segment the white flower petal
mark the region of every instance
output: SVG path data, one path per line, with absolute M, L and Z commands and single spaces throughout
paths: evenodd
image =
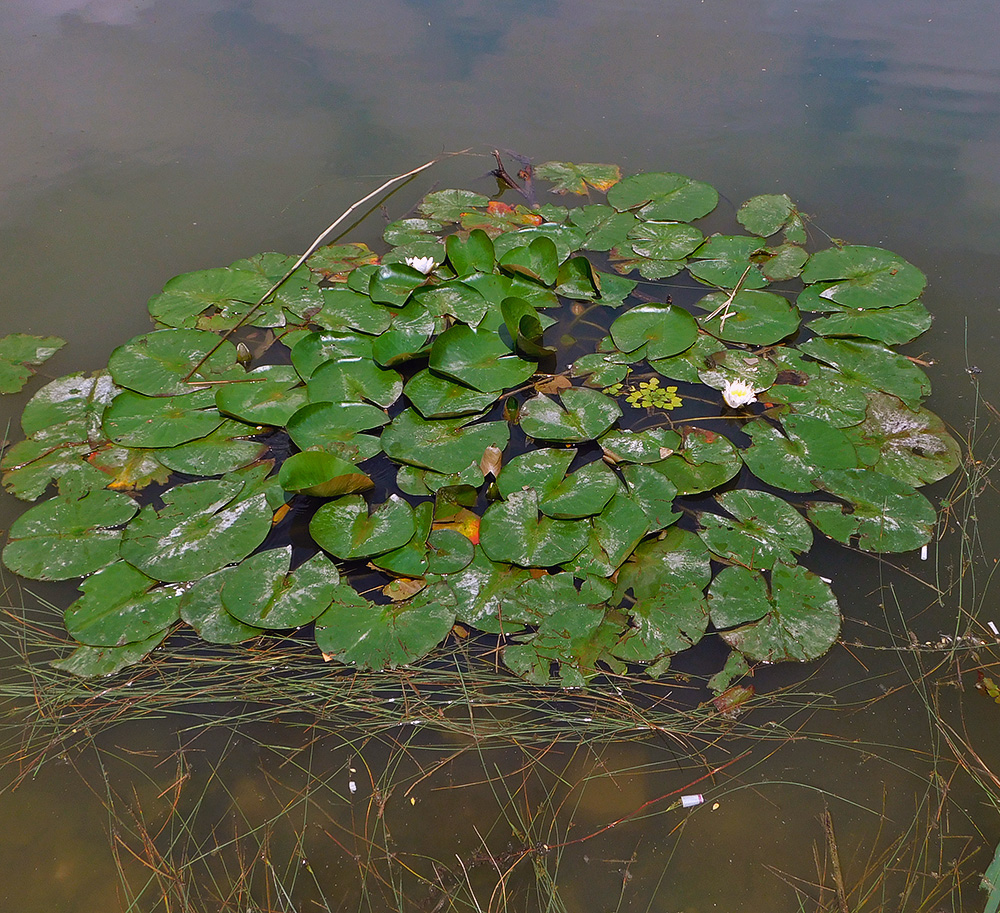
M 746 382 L 741 380 L 727 382 L 722 392 L 725 401 L 730 408 L 736 408 L 756 402 L 756 396 L 752 387 Z
M 405 263 L 413 268 L 426 275 L 432 271 L 435 265 L 434 257 L 428 256 L 426 257 L 405 257 Z

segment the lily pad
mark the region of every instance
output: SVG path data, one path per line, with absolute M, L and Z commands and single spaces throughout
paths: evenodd
M 125 531 L 120 551 L 122 557 L 155 579 L 169 582 L 194 580 L 241 560 L 257 548 L 270 530 L 272 514 L 263 491 L 245 500 L 238 499 L 244 484 L 222 480 L 206 480 L 180 485 L 165 492 L 163 496 L 164 505 L 158 512 L 152 504 L 145 507 Z
M 855 468 L 859 466 L 857 451 L 844 433 L 826 421 L 811 416 L 794 414 L 785 417 L 780 428 L 762 419 L 755 419 L 744 426 L 744 431 L 751 437 L 753 444 L 741 452 L 743 460 L 753 473 L 764 482 L 787 491 L 806 492 L 815 490 L 814 482 L 827 470 Z
M 639 224 L 637 217 L 631 212 L 618 212 L 609 206 L 600 203 L 570 210 L 569 217 L 571 223 L 586 233 L 582 246 L 587 250 L 608 251 L 624 243 L 629 232 Z
M 323 300 L 322 308 L 309 316 L 310 323 L 331 330 L 347 329 L 369 334 L 377 335 L 385 331 L 391 323 L 391 313 L 386 307 L 374 303 L 368 295 L 364 295 L 342 286 L 321 289 Z
M 331 360 L 352 359 L 370 361 L 372 357 L 372 337 L 346 330 L 339 331 L 312 332 L 298 339 L 291 347 L 290 357 L 293 365 L 302 379 L 308 380 L 317 369 Z
M 96 572 L 81 583 L 84 595 L 69 606 L 65 613 L 65 621 L 68 632 L 80 643 L 96 646 L 114 647 L 146 640 L 167 628 L 179 619 L 180 590 L 175 587 L 155 587 L 155 581 L 126 562 L 120 560 Z
M 826 471 L 819 481 L 819 487 L 847 502 L 847 506 L 834 502 L 813 502 L 808 505 L 809 520 L 827 535 L 846 544 L 856 534 L 859 547 L 865 550 L 879 552 L 903 552 L 918 548 L 930 541 L 936 517 L 935 509 L 926 498 L 904 482 L 866 469 Z
M 616 346 L 624 352 L 631 353 L 645 345 L 645 356 L 649 359 L 658 359 L 675 355 L 685 350 L 695 342 L 698 335 L 698 327 L 693 317 L 685 310 L 671 304 L 648 303 L 631 308 L 615 320 L 611 327 L 610 332 Z
M 56 443 L 92 441 L 97 442 L 106 440 L 101 424 L 104 411 L 120 391 L 107 371 L 98 371 L 91 375 L 77 373 L 58 378 L 45 385 L 32 396 L 21 415 L 21 426 L 24 434 L 37 440 Z
M 485 206 L 489 203 L 489 199 L 481 194 L 464 190 L 443 190 L 429 193 L 419 205 L 420 212 L 430 218 L 442 222 L 454 222 L 459 221 L 464 213 Z
M 929 329 L 932 323 L 931 315 L 920 301 L 913 301 L 906 304 L 892 307 L 855 310 L 843 310 L 826 317 L 821 317 L 810 322 L 809 329 L 820 336 L 837 336 L 864 337 L 887 345 L 902 344 L 911 341 Z
M 481 547 L 475 547 L 472 561 L 459 572 L 449 574 L 446 582 L 457 599 L 456 612 L 458 620 L 479 630 L 496 634 L 518 628 L 528 620 L 515 595 L 516 588 L 529 577 L 529 571 L 508 563 L 491 561 Z
M 706 215 L 714 209 L 718 201 L 718 193 L 710 185 L 673 173 L 647 173 L 623 178 L 608 191 L 607 202 L 620 212 L 633 211 L 643 220 L 669 220 L 681 222 L 688 222 Z
M 497 397 L 493 392 L 483 393 L 434 374 L 425 368 L 413 376 L 404 386 L 404 393 L 417 410 L 425 419 L 448 418 L 477 414 L 492 406 Z
M 536 439 L 569 443 L 577 443 L 595 439 L 608 430 L 621 415 L 621 410 L 615 401 L 597 391 L 582 387 L 573 387 L 563 391 L 560 395 L 561 404 L 543 394 L 539 394 L 525 402 L 520 411 L 520 425 L 526 434 Z
M 556 520 L 543 516 L 539 518 L 537 492 L 530 490 L 511 493 L 507 500 L 490 505 L 483 516 L 480 529 L 480 543 L 487 556 L 494 561 L 504 561 L 527 567 L 545 567 L 561 564 L 571 559 L 583 549 L 589 534 L 584 521 Z
M 320 497 L 337 497 L 369 490 L 375 486 L 373 480 L 353 464 L 334 454 L 320 450 L 310 450 L 291 455 L 283 462 L 279 473 L 278 480 L 282 488 L 287 491 Z
M 310 533 L 321 548 L 338 558 L 346 559 L 368 557 L 384 553 L 405 545 L 412 537 L 415 530 L 415 520 L 413 510 L 408 503 L 393 494 L 369 515 L 368 505 L 361 495 L 350 495 L 322 505 L 314 516 L 310 524 Z
M 680 587 L 667 585 L 652 595 L 639 600 L 629 608 L 629 625 L 614 649 L 614 654 L 623 661 L 649 663 L 668 655 L 680 652 L 693 646 L 704 636 L 709 620 L 708 605 L 702 588 L 692 584 Z
M 243 623 L 257 628 L 278 629 L 297 628 L 317 618 L 330 606 L 340 581 L 338 570 L 322 553 L 318 553 L 290 572 L 291 545 L 258 553 L 244 560 L 232 573 L 227 575 L 222 588 L 222 601 L 226 610 Z
M 506 422 L 494 422 L 471 424 L 465 418 L 425 420 L 411 408 L 400 413 L 384 431 L 381 438 L 383 450 L 394 460 L 443 473 L 460 473 L 473 463 L 477 464 L 488 446 L 495 446 L 503 450 L 509 438 L 509 427 Z
M 605 192 L 622 178 L 618 165 L 590 163 L 576 164 L 565 162 L 547 162 L 534 167 L 534 178 L 553 182 L 552 192 L 559 193 L 588 194 L 590 188 Z
M 221 592 L 225 583 L 238 567 L 230 566 L 202 578 L 182 594 L 180 605 L 181 619 L 193 627 L 200 637 L 208 643 L 221 644 L 241 643 L 265 633 L 265 629 L 246 624 L 227 612 L 222 603 Z
M 135 664 L 150 654 L 167 636 L 169 629 L 164 629 L 144 641 L 128 644 L 121 647 L 102 647 L 80 646 L 68 656 L 52 662 L 53 667 L 85 678 L 111 675 L 130 665 Z
M 896 254 L 876 247 L 860 246 L 833 247 L 813 254 L 802 274 L 802 280 L 808 284 L 819 282 L 833 282 L 820 295 L 846 307 L 857 308 L 881 308 L 905 304 L 918 298 L 926 285 L 926 277 L 921 271 Z
M 429 366 L 436 373 L 452 379 L 484 393 L 496 393 L 504 389 L 518 386 L 532 376 L 536 369 L 534 362 L 524 360 L 514 354 L 495 332 L 476 330 L 466 325 L 456 325 L 442 333 L 434 342 L 430 353 Z
M 212 333 L 195 329 L 170 329 L 156 331 L 136 337 L 112 352 L 107 366 L 117 386 L 149 396 L 180 395 L 191 392 L 199 381 L 214 381 L 243 375 L 243 369 L 237 364 L 236 349 L 232 343 Z
M 218 428 L 223 423 L 223 417 L 215 407 L 215 390 L 207 389 L 177 396 L 157 397 L 144 396 L 127 390 L 117 396 L 104 412 L 103 429 L 108 438 L 121 446 L 156 448 L 171 447 L 204 437 Z
M 688 495 L 708 491 L 726 482 L 738 473 L 741 465 L 740 457 L 736 449 L 726 437 L 718 433 L 698 428 L 686 427 L 681 429 L 683 444 L 680 450 L 665 459 L 653 464 L 653 468 L 667 477 L 676 487 L 679 495 Z
M 713 553 L 724 559 L 751 569 L 771 570 L 777 562 L 795 564 L 794 554 L 807 552 L 812 544 L 812 532 L 806 520 L 790 505 L 780 498 L 767 492 L 751 490 L 734 490 L 717 495 L 715 501 L 733 517 L 724 517 L 717 514 L 700 513 L 698 517 L 701 528 L 698 534 Z
M 703 329 L 717 338 L 731 342 L 755 345 L 768 345 L 776 343 L 798 331 L 800 320 L 799 311 L 782 296 L 762 291 L 744 290 L 731 297 L 728 292 L 716 292 L 705 297 L 696 304 L 708 313 L 697 321 Z M 709 319 L 710 314 L 717 315 Z
M 930 394 L 930 382 L 925 373 L 910 360 L 878 343 L 859 340 L 829 339 L 815 337 L 800 346 L 801 350 L 814 358 L 838 369 L 842 375 L 851 380 L 858 380 L 876 389 L 895 395 L 910 407 L 917 407 L 924 398 Z
M 576 450 L 539 449 L 517 456 L 505 466 L 497 479 L 498 488 L 505 499 L 515 492 L 530 488 L 538 493 L 538 509 L 547 516 L 557 519 L 571 519 L 599 514 L 619 488 L 619 483 L 610 468 L 602 461 L 591 462 L 571 474 L 567 474 L 570 465 L 576 456 Z
M 611 431 L 599 438 L 599 443 L 607 459 L 615 463 L 634 463 L 645 464 L 654 463 L 666 458 L 681 447 L 681 437 L 677 432 L 666 428 L 654 428 L 639 432 L 627 430 L 619 431 Z
M 45 362 L 65 344 L 65 340 L 55 337 L 46 337 L 24 334 L 11 334 L 0 338 L 0 394 L 16 393 L 21 389 L 33 373 L 32 366 L 37 366 Z
M 307 382 L 308 397 L 311 402 L 370 402 L 386 408 L 394 403 L 402 393 L 403 381 L 397 371 L 381 369 L 372 362 L 357 356 L 347 356 L 329 360 L 314 371 Z
M 416 661 L 428 653 L 446 637 L 455 622 L 455 597 L 444 584 L 428 586 L 410 600 L 383 605 L 372 604 L 343 583 L 335 593 L 332 606 L 316 620 L 315 639 L 325 658 L 365 669 L 390 669 Z
M 754 197 L 742 204 L 737 212 L 736 217 L 740 224 L 753 234 L 763 237 L 769 237 L 785 227 L 786 236 L 790 241 L 804 242 L 806 238 L 800 215 L 793 201 L 785 194 L 767 194 Z
M 713 582 L 709 594 L 712 621 L 721 631 L 723 639 L 750 660 L 758 662 L 809 661 L 822 655 L 832 646 L 840 632 L 841 618 L 836 599 L 828 585 L 816 575 L 799 566 L 792 567 L 779 563 L 772 572 L 770 591 L 761 575 L 742 567 L 735 566 L 723 569 Z
M 195 475 L 219 475 L 247 466 L 263 458 L 268 451 L 268 444 L 250 439 L 254 435 L 263 432 L 263 428 L 232 420 L 225 420 L 213 431 L 204 437 L 175 446 L 146 452 L 164 466 L 174 471 Z
M 250 371 L 239 381 L 218 385 L 215 395 L 216 406 L 223 414 L 247 423 L 283 427 L 294 412 L 307 403 L 306 388 L 291 365 L 266 365 Z
M 29 509 L 11 525 L 3 552 L 3 562 L 11 570 L 24 577 L 41 580 L 65 580 L 93 573 L 117 559 L 123 532 L 119 527 L 129 522 L 137 511 L 137 504 L 127 495 L 100 489 L 88 492 L 81 497 L 59 496 L 43 502 Z
M 917 487 L 945 478 L 958 468 L 961 460 L 961 448 L 949 433 L 940 417 L 923 408 L 911 409 L 895 397 L 883 394 L 871 394 L 865 421 L 847 431 L 860 447 L 865 463 L 877 471 Z
M 583 549 L 563 566 L 577 575 L 591 574 L 605 579 L 610 578 L 650 530 L 652 524 L 642 505 L 630 495 L 619 489 L 600 513 L 588 522 L 587 539 Z

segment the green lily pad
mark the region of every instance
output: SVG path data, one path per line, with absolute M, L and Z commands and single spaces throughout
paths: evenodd
M 387 368 L 426 355 L 427 345 L 437 326 L 436 318 L 420 304 L 415 302 L 411 302 L 393 316 L 391 327 L 372 342 L 372 353 L 374 361 L 379 365 Z
M 458 620 L 479 630 L 495 634 L 518 628 L 528 620 L 515 595 L 517 587 L 529 577 L 529 572 L 510 563 L 490 561 L 481 547 L 475 547 L 472 561 L 459 572 L 449 574 L 446 581 L 456 598 L 456 611 Z
M 86 678 L 111 675 L 130 665 L 135 664 L 150 654 L 167 636 L 169 629 L 164 629 L 146 640 L 117 647 L 102 647 L 80 646 L 68 656 L 52 662 L 52 667 Z
M 348 244 L 338 245 L 327 245 L 319 248 L 307 259 L 307 266 L 324 278 L 331 279 L 346 274 L 360 266 L 378 263 L 379 257 L 370 250 L 366 244 L 358 242 L 353 242 Z
M 585 385 L 592 387 L 601 388 L 620 382 L 628 375 L 628 365 L 622 363 L 622 359 L 617 355 L 602 353 L 591 353 L 580 357 L 574 361 L 571 374 L 573 378 L 583 377 Z
M 740 224 L 753 234 L 763 237 L 769 237 L 784 227 L 789 240 L 802 242 L 806 240 L 801 218 L 793 201 L 785 194 L 766 194 L 754 197 L 742 204 L 737 212 L 736 217 Z
M 383 238 L 389 245 L 398 246 L 408 244 L 412 242 L 431 240 L 436 241 L 444 226 L 442 222 L 430 219 L 414 218 L 405 218 L 393 222 L 386 226 L 383 232 Z
M 836 502 L 813 502 L 808 505 L 809 520 L 826 535 L 845 543 L 857 534 L 860 549 L 877 552 L 904 552 L 918 548 L 930 541 L 936 517 L 935 509 L 926 498 L 905 483 L 886 475 L 865 469 L 827 471 L 820 479 L 817 487 L 847 501 L 848 507 Z
M 415 268 L 404 263 L 384 263 L 376 269 L 371 278 L 368 292 L 373 302 L 400 307 L 404 304 L 412 291 L 427 282 L 427 276 Z
M 346 330 L 338 331 L 312 332 L 298 339 L 291 347 L 291 361 L 296 370 L 304 380 L 308 380 L 317 369 L 331 360 L 356 359 L 370 361 L 372 357 L 372 337 Z
M 884 474 L 916 487 L 931 483 L 950 475 L 961 463 L 961 448 L 946 429 L 944 422 L 935 414 L 923 408 L 911 409 L 894 396 L 875 393 L 870 395 L 867 414 L 863 422 L 847 430 L 863 455 L 865 464 Z
M 157 397 L 144 396 L 127 390 L 119 394 L 105 411 L 103 423 L 104 432 L 110 440 L 123 446 L 155 448 L 171 447 L 204 437 L 222 425 L 223 417 L 215 407 L 215 390 L 207 389 L 177 396 Z
M 768 389 L 777 379 L 778 369 L 770 359 L 740 350 L 727 349 L 719 352 L 710 357 L 708 365 L 698 371 L 698 380 L 710 387 L 722 391 L 732 382 L 741 381 L 750 385 L 758 394 Z
M 837 602 L 829 586 L 816 575 L 799 566 L 791 567 L 778 563 L 772 571 L 770 593 L 761 575 L 737 566 L 723 569 L 713 582 L 709 594 L 712 620 L 728 644 L 755 662 L 808 661 L 823 655 L 832 646 L 840 632 L 841 618 Z
M 562 263 L 583 245 L 585 233 L 574 225 L 566 224 L 555 224 L 547 222 L 539 225 L 532 225 L 502 234 L 494 239 L 494 245 L 497 258 L 502 261 L 513 249 L 527 247 L 541 239 L 551 242 L 556 248 L 557 263 Z M 513 279 L 527 276 L 526 272 L 514 271 Z M 552 283 L 542 279 L 547 285 Z
M 244 484 L 222 480 L 204 480 L 181 485 L 166 491 L 163 496 L 164 506 L 158 511 L 148 504 L 127 528 L 121 544 L 121 556 L 155 579 L 170 582 L 194 580 L 243 559 L 260 545 L 270 530 L 272 514 L 263 491 L 243 501 L 239 497 Z
M 881 308 L 905 304 L 918 298 L 926 285 L 926 277 L 921 271 L 896 254 L 876 247 L 860 246 L 846 246 L 820 251 L 812 256 L 802 274 L 802 280 L 808 284 L 819 282 L 833 282 L 820 295 L 846 307 L 857 308 Z
M 148 396 L 179 395 L 191 392 L 199 381 L 214 381 L 243 375 L 243 369 L 237 364 L 236 349 L 232 343 L 212 333 L 195 329 L 170 329 L 156 331 L 136 337 L 112 352 L 107 366 L 117 386 Z
M 232 420 L 225 420 L 214 431 L 202 438 L 172 447 L 148 451 L 162 465 L 174 471 L 195 475 L 218 475 L 245 467 L 263 458 L 268 451 L 268 444 L 248 438 L 263 432 L 263 428 Z
M 493 273 L 496 257 L 493 242 L 484 231 L 477 229 L 469 233 L 468 237 L 464 239 L 457 234 L 453 234 L 447 237 L 446 242 L 447 260 L 458 278 L 478 272 Z
M 497 397 L 493 392 L 483 393 L 434 374 L 425 368 L 413 376 L 404 386 L 404 393 L 417 410 L 425 419 L 452 418 L 480 413 L 492 406 Z
M 624 243 L 629 232 L 639 224 L 637 217 L 631 212 L 618 212 L 608 205 L 594 204 L 570 210 L 569 217 L 572 224 L 585 232 L 585 238 L 582 245 L 585 249 L 599 251 L 608 251 Z
M 669 379 L 697 383 L 700 378 L 700 372 L 716 362 L 718 354 L 726 351 L 726 345 L 705 332 L 699 332 L 696 341 L 681 353 L 667 358 L 650 359 L 649 364 L 659 374 Z
M 619 272 L 628 272 L 636 268 L 647 279 L 667 278 L 677 273 L 687 265 L 687 259 L 704 241 L 704 235 L 692 226 L 677 222 L 645 221 L 633 225 L 625 238 L 614 244 L 612 252 L 612 263 Z
M 466 325 L 455 325 L 438 336 L 431 349 L 429 365 L 433 371 L 485 393 L 495 393 L 507 388 L 517 387 L 533 375 L 536 369 L 534 362 L 524 360 L 515 355 L 495 332 L 476 330 Z
M 388 309 L 373 302 L 369 295 L 364 295 L 342 286 L 321 289 L 323 300 L 322 308 L 309 316 L 310 323 L 331 330 L 356 330 L 363 333 L 377 335 L 387 330 L 391 322 L 391 314 Z
M 215 397 L 216 406 L 223 414 L 247 423 L 280 427 L 285 425 L 292 414 L 307 403 L 306 387 L 302 384 L 297 372 L 289 365 L 266 365 L 248 372 L 242 380 L 220 385 L 216 388 Z
M 788 280 L 798 277 L 809 257 L 808 252 L 798 245 L 786 243 L 757 254 L 754 259 L 764 276 L 772 282 Z
M 855 447 L 843 432 L 827 422 L 811 416 L 794 414 L 785 417 L 780 428 L 760 419 L 755 419 L 743 427 L 752 440 L 752 445 L 740 453 L 748 468 L 761 480 L 780 489 L 797 492 L 814 491 L 814 483 L 826 470 L 856 468 L 860 465 Z
M 700 428 L 686 427 L 682 429 L 683 445 L 679 450 L 665 459 L 650 465 L 663 474 L 676 486 L 679 495 L 689 495 L 711 490 L 725 483 L 739 472 L 741 463 L 738 451 L 727 438 L 720 434 Z
M 322 553 L 317 553 L 293 571 L 289 571 L 292 548 L 287 546 L 258 553 L 246 559 L 225 579 L 222 594 L 223 605 L 230 614 L 245 624 L 258 628 L 275 629 L 297 628 L 317 618 L 330 606 L 340 581 L 338 570 Z
M 475 552 L 475 547 L 472 541 L 458 531 L 449 529 L 439 529 L 431 532 L 427 540 L 428 574 L 452 575 L 465 569 L 472 562 Z
M 427 654 L 447 636 L 455 622 L 455 597 L 443 583 L 426 587 L 410 600 L 383 605 L 372 604 L 345 585 L 338 587 L 332 606 L 316 620 L 315 636 L 317 644 L 325 658 L 365 669 L 391 669 L 414 662 Z
M 11 524 L 3 554 L 3 563 L 11 570 L 24 577 L 41 580 L 65 580 L 93 573 L 117 559 L 123 532 L 118 527 L 129 522 L 136 513 L 137 504 L 127 495 L 100 489 L 88 492 L 79 498 L 64 496 L 52 498 L 29 509 Z
M 396 481 L 397 485 L 404 493 L 416 496 L 431 496 L 442 488 L 460 485 L 470 485 L 476 489 L 483 484 L 484 476 L 478 464 L 470 463 L 462 472 L 450 473 L 441 473 L 406 465 L 399 467 Z
M 930 394 L 930 382 L 925 373 L 907 358 L 877 343 L 858 340 L 814 338 L 799 346 L 801 350 L 816 359 L 836 368 L 849 380 L 856 380 L 882 391 L 896 396 L 910 407 L 917 407 L 922 399 Z
M 344 559 L 368 557 L 390 551 L 406 544 L 416 531 L 413 508 L 397 496 L 392 495 L 370 515 L 365 499 L 359 495 L 349 495 L 320 506 L 310 524 L 310 532 L 313 538 L 323 549 L 336 557 Z
M 826 317 L 819 318 L 810 322 L 809 329 L 820 336 L 838 336 L 863 337 L 888 345 L 903 344 L 911 341 L 929 329 L 932 323 L 931 315 L 920 301 L 913 301 L 906 304 L 892 307 L 855 310 L 843 310 Z
M 527 567 L 546 567 L 564 563 L 580 552 L 586 543 L 588 532 L 585 522 L 573 520 L 556 520 L 543 516 L 539 518 L 537 492 L 530 490 L 511 493 L 507 500 L 493 504 L 484 513 L 480 528 L 480 543 L 487 556 L 494 561 L 504 561 Z
M 320 450 L 310 450 L 291 455 L 282 463 L 278 478 L 281 487 L 286 491 L 321 497 L 337 497 L 369 490 L 375 486 L 370 477 L 353 464 L 332 453 Z
M 391 550 L 373 558 L 371 564 L 376 567 L 394 575 L 413 578 L 421 578 L 428 572 L 429 560 L 429 552 L 428 539 L 434 518 L 434 506 L 432 502 L 426 501 L 414 506 L 414 531 L 409 541 L 398 548 Z
M 681 517 L 681 514 L 673 510 L 673 503 L 677 493 L 676 488 L 667 477 L 648 466 L 627 464 L 621 468 L 627 487 L 629 496 L 645 513 L 650 531 L 657 531 L 668 527 Z
M 413 295 L 411 303 L 420 305 L 430 314 L 438 317 L 449 316 L 474 328 L 480 323 L 490 307 L 490 303 L 484 295 L 473 286 L 458 280 L 452 280 L 435 286 L 419 288 Z
M 860 382 L 824 365 L 806 360 L 797 351 L 786 349 L 775 355 L 774 361 L 779 370 L 774 384 L 767 391 L 767 401 L 774 403 L 785 404 L 798 414 L 810 415 L 838 428 L 846 428 L 862 421 L 866 413 L 870 388 L 868 384 Z
M 752 256 L 762 248 L 759 238 L 740 235 L 730 236 L 716 234 L 709 237 L 699 249 L 695 251 L 688 266 L 689 273 L 707 284 L 724 289 L 760 289 L 769 283 L 756 265 L 756 259 Z
M 559 193 L 588 194 L 590 187 L 604 193 L 621 179 L 621 171 L 617 165 L 590 163 L 577 164 L 565 162 L 547 162 L 534 167 L 534 178 L 553 182 L 552 192 Z
M 307 382 L 308 395 L 310 402 L 370 402 L 386 408 L 394 403 L 402 393 L 403 380 L 395 370 L 383 370 L 371 362 L 358 357 L 348 356 L 330 360 L 316 369 Z
M 286 425 L 290 437 L 297 447 L 303 450 L 319 447 L 337 452 L 336 444 L 359 444 L 364 455 L 358 459 L 368 458 L 382 449 L 378 439 L 357 432 L 377 428 L 390 420 L 384 411 L 368 403 L 350 402 L 346 403 L 314 402 L 302 407 L 291 416 Z M 369 439 L 372 443 L 371 448 L 365 444 Z
M 718 201 L 718 194 L 710 185 L 673 173 L 648 173 L 627 177 L 615 184 L 608 192 L 608 203 L 620 212 L 633 210 L 643 220 L 668 220 L 682 222 L 689 222 L 706 215 L 714 209 Z
M 106 371 L 99 371 L 89 376 L 82 373 L 71 374 L 52 381 L 36 392 L 25 407 L 21 417 L 21 426 L 24 434 L 37 440 L 55 443 L 100 442 L 106 440 L 101 424 L 104 411 L 120 391 Z
M 120 560 L 101 569 L 82 582 L 80 587 L 85 594 L 68 607 L 65 613 L 66 630 L 80 643 L 95 646 L 115 647 L 146 640 L 167 628 L 179 619 L 179 607 L 181 592 L 175 587 L 154 587 L 156 582 L 124 561 Z
M 751 490 L 734 490 L 717 495 L 716 500 L 733 518 L 702 512 L 698 517 L 701 527 L 698 534 L 713 553 L 724 559 L 752 569 L 772 570 L 776 562 L 795 564 L 794 554 L 807 552 L 812 544 L 812 532 L 806 520 L 787 502 L 767 492 Z
M 105 485 L 100 486 L 84 484 L 80 490 L 89 490 L 95 487 L 107 487 L 116 491 L 139 491 L 153 483 L 162 484 L 167 483 L 171 470 L 158 460 L 154 452 L 145 449 L 125 448 L 108 445 L 99 450 L 91 452 L 87 457 L 87 462 L 105 475 Z
M 583 549 L 569 561 L 563 563 L 564 567 L 579 575 L 590 574 L 609 579 L 653 526 L 643 507 L 633 497 L 619 490 L 600 513 L 588 522 L 587 539 Z
M 488 197 L 470 191 L 449 189 L 430 193 L 422 201 L 418 207 L 421 213 L 429 218 L 442 222 L 454 222 L 459 221 L 464 213 L 488 205 L 489 201 Z
M 394 460 L 447 474 L 463 472 L 470 464 L 478 464 L 488 446 L 505 448 L 509 438 L 509 427 L 506 422 L 494 422 L 469 424 L 467 419 L 424 420 L 411 408 L 400 413 L 384 431 L 381 438 L 383 450 Z
M 230 566 L 201 578 L 182 594 L 180 605 L 180 614 L 183 621 L 192 626 L 202 639 L 212 644 L 230 644 L 241 643 L 265 633 L 265 629 L 246 624 L 227 612 L 223 606 L 221 594 L 224 585 L 231 575 L 237 570 L 237 566 Z
M 685 350 L 695 342 L 698 335 L 698 328 L 694 319 L 685 309 L 669 304 L 648 303 L 631 308 L 615 320 L 611 327 L 610 332 L 616 346 L 624 352 L 632 353 L 645 344 L 646 358 L 655 359 L 669 357 Z
M 566 474 L 576 454 L 574 449 L 561 450 L 539 449 L 518 456 L 505 465 L 496 482 L 505 499 L 515 492 L 530 488 L 538 493 L 538 509 L 547 516 L 557 519 L 571 519 L 595 515 L 601 512 L 618 489 L 618 482 L 610 468 L 602 461 L 591 462 L 572 473 Z
M 731 342 L 755 345 L 772 345 L 793 334 L 798 330 L 800 319 L 799 311 L 784 297 L 768 292 L 745 290 L 737 293 L 731 300 L 729 292 L 716 292 L 705 297 L 696 304 L 708 313 L 697 321 L 705 331 L 720 339 Z M 708 320 L 709 315 L 717 312 L 716 316 Z M 728 310 L 724 307 L 728 301 Z
M 664 656 L 680 652 L 693 646 L 704 636 L 709 620 L 708 605 L 702 588 L 692 584 L 680 587 L 668 586 L 661 588 L 657 593 L 636 601 L 629 609 L 629 625 L 614 649 L 614 655 L 626 662 L 652 663 Z
M 44 494 L 51 482 L 74 477 L 77 485 L 83 490 L 106 487 L 109 481 L 107 476 L 88 462 L 88 458 L 94 451 L 94 445 L 87 442 L 77 444 L 45 442 L 30 438 L 16 444 L 4 452 L 0 465 L 5 470 L 3 474 L 3 487 L 21 500 L 35 500 Z
M 498 264 L 504 271 L 522 276 L 549 286 L 556 285 L 559 267 L 559 253 L 554 241 L 545 235 L 532 239 L 528 245 L 513 248 L 503 254 Z
M 677 432 L 666 428 L 654 428 L 639 432 L 629 430 L 608 432 L 598 440 L 606 458 L 615 463 L 634 463 L 645 464 L 654 463 L 666 458 L 681 447 L 681 437 Z
M 561 404 L 543 394 L 539 394 L 525 402 L 520 411 L 520 424 L 526 435 L 537 439 L 569 443 L 577 443 L 596 439 L 613 425 L 622 414 L 620 408 L 614 400 L 597 391 L 582 387 L 572 387 L 562 391 L 560 398 Z
M 36 366 L 45 362 L 65 344 L 65 340 L 55 337 L 46 337 L 24 334 L 11 334 L 0 338 L 0 394 L 16 393 L 21 389 L 33 373 L 31 366 Z

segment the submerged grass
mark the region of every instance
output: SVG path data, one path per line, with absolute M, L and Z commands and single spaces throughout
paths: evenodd
M 391 673 L 364 673 L 322 664 L 307 641 L 267 638 L 241 647 L 214 649 L 180 634 L 142 664 L 99 682 L 76 679 L 46 664 L 66 645 L 59 609 L 10 584 L 0 631 L 9 666 L 0 690 L 3 705 L 0 741 L 8 791 L 25 785 L 57 759 L 70 762 L 103 807 L 122 911 L 507 910 L 649 909 L 696 907 L 736 853 L 753 858 L 732 893 L 752 898 L 742 908 L 849 912 L 889 910 L 923 913 L 980 909 L 985 899 L 977 884 L 999 838 L 1000 782 L 993 731 L 1000 708 L 974 690 L 977 682 L 1000 676 L 1000 657 L 985 613 L 999 549 L 982 517 L 995 493 L 997 411 L 978 398 L 963 473 L 947 501 L 931 599 L 915 613 L 911 573 L 877 558 L 884 624 L 850 619 L 842 650 L 856 658 L 857 678 L 830 677 L 821 663 L 785 687 L 758 669 L 758 690 L 736 719 L 719 712 L 701 678 L 673 672 L 661 681 L 612 675 L 584 694 L 530 686 L 503 673 L 489 644 L 455 637 L 431 660 Z M 875 780 L 867 793 L 807 772 L 803 752 L 814 766 L 845 757 Z M 786 858 L 773 856 L 756 820 L 779 808 L 794 821 Z M 906 705 L 926 717 L 926 735 L 915 745 L 895 740 L 887 724 Z M 679 798 L 704 793 L 707 803 L 686 810 Z M 716 803 L 736 810 L 728 817 L 712 812 Z

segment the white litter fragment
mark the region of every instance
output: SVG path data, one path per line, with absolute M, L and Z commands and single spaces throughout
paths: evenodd
M 820 576 L 820 579 L 824 582 L 828 584 L 828 585 L 833 583 L 832 578 L 831 578 Z
M 694 794 L 690 795 L 685 795 L 681 797 L 681 806 L 684 808 L 690 808 L 701 804 L 705 801 L 703 795 L 699 794 Z
M 920 555 L 920 559 L 925 562 L 928 558 L 928 545 L 924 544 L 921 548 Z
M 993 621 L 989 621 L 987 624 L 994 636 L 1000 636 L 1000 632 L 997 627 Z
M 355 781 L 351 780 L 349 783 L 349 790 L 351 794 L 355 794 L 357 791 L 357 785 Z

